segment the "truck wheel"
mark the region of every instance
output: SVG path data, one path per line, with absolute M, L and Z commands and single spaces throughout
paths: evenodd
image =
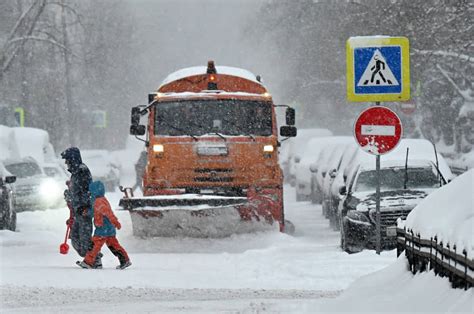
M 289 220 L 285 220 L 284 233 L 288 234 L 289 235 L 293 235 L 295 232 L 295 228 L 294 224 L 290 221 Z

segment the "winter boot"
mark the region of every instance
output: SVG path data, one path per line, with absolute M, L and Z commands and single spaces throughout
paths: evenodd
M 102 269 L 103 267 L 101 259 L 103 256 L 104 255 L 100 252 L 99 252 L 96 258 L 93 268 L 96 269 Z
M 93 269 L 94 267 L 90 265 L 83 261 L 76 261 L 76 264 L 80 267 L 86 269 Z
M 132 264 L 129 260 L 127 261 L 123 263 L 122 263 L 115 268 L 117 269 L 124 269 L 132 265 Z

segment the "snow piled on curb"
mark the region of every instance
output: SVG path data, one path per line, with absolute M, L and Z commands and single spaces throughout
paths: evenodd
M 405 225 L 408 229 L 412 229 L 416 233 L 420 233 L 421 238 L 428 239 L 435 236 L 445 244 L 450 243 L 451 245 L 455 244 L 459 253 L 465 248 L 469 257 L 474 258 L 474 191 L 473 187 L 474 177 L 474 169 L 471 169 L 462 175 L 456 178 L 450 183 L 437 190 L 424 199 L 408 216 Z
M 405 257 L 401 256 L 397 261 L 388 267 L 375 273 L 365 276 L 355 282 L 336 299 L 329 300 L 318 309 L 319 312 L 384 313 L 412 313 L 416 312 L 431 313 L 439 312 L 444 313 L 474 313 L 474 289 L 464 290 L 451 288 L 451 284 L 447 278 L 436 277 L 433 271 L 413 274 L 409 271 Z

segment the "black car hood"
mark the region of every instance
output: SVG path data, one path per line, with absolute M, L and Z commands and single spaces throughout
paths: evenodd
M 381 210 L 411 210 L 429 194 L 433 189 L 421 189 L 419 190 L 404 190 L 382 191 L 380 193 L 380 206 Z M 357 206 L 357 210 L 361 210 L 366 211 L 375 208 L 376 204 L 376 193 L 370 192 L 357 192 L 352 195 L 359 200 L 359 204 Z

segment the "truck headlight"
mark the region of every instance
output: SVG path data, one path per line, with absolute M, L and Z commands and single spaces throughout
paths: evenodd
M 153 151 L 157 153 L 163 153 L 164 151 L 164 146 L 161 144 L 154 144 L 153 147 Z
M 274 151 L 274 146 L 272 145 L 265 145 L 263 148 L 264 153 L 270 153 Z

